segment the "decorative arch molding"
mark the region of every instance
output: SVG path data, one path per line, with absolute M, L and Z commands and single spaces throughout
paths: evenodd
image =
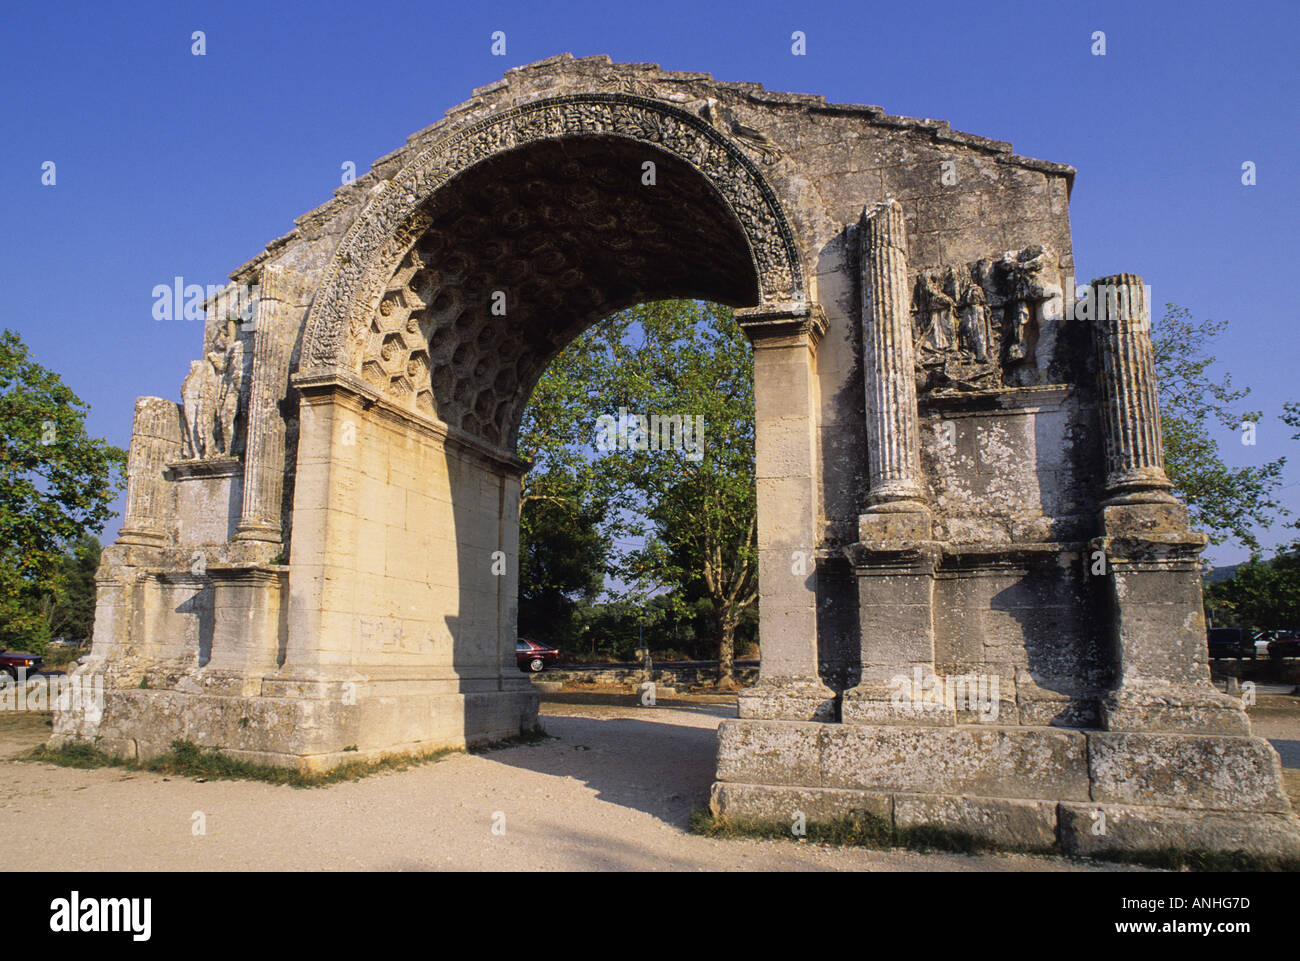
M 300 368 L 303 372 L 348 367 L 352 333 L 366 329 L 395 267 L 429 224 L 421 208 L 434 192 L 468 168 L 499 153 L 539 141 L 569 137 L 600 136 L 624 138 L 662 149 L 686 161 L 708 180 L 737 218 L 748 242 L 763 304 L 806 302 L 808 298 L 801 261 L 790 225 L 772 188 L 740 148 L 710 123 L 668 103 L 623 93 L 585 93 L 537 100 L 477 121 L 425 147 L 393 180 L 382 182 L 337 249 L 327 278 L 318 290 L 307 319 Z

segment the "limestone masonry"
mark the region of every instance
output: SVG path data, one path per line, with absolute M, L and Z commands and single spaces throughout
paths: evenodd
M 871 811 L 902 825 L 934 824 L 1025 847 L 1059 843 L 1072 852 L 1180 847 L 1300 854 L 1300 836 L 1270 744 L 1254 736 L 1240 702 L 1210 684 L 1197 559 L 1203 546 L 1164 473 L 1145 287 L 1130 273 L 1103 278 L 1076 304 L 1068 205 L 1074 169 L 1015 155 L 1008 144 L 954 131 L 944 124 L 638 64 L 563 56 L 511 71 L 384 158 L 230 276 L 259 293 L 252 314 L 229 311 L 230 291 L 209 300 L 203 343 L 176 401 L 144 397 L 136 403 L 125 526 L 100 565 L 94 648 L 79 672 L 106 676 L 105 701 L 57 713 L 53 742 L 92 741 L 113 754 L 148 758 L 181 737 L 249 760 L 317 769 L 351 759 L 492 740 L 537 727 L 537 694 L 514 665 L 520 461 L 513 449 L 523 410 L 545 365 L 576 335 L 611 312 L 651 299 L 700 298 L 732 305 L 754 347 L 762 659 L 758 683 L 739 695 L 739 718 L 722 723 L 713 808 L 729 817 L 789 820 Z M 815 554 L 812 573 L 791 560 Z

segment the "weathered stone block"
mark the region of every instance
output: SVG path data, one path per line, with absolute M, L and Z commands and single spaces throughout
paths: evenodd
M 1088 798 L 1088 778 L 1083 734 L 1061 730 L 1023 728 L 869 726 L 865 725 L 827 725 L 821 735 L 820 782 L 823 786 L 875 791 L 978 795 L 1030 799 Z
M 1060 845 L 1069 853 L 1082 856 L 1155 852 L 1172 849 L 1221 853 L 1242 852 L 1283 860 L 1300 858 L 1300 830 L 1294 817 L 1273 813 L 1214 811 L 1193 811 L 1177 806 L 1127 806 L 1107 803 L 1083 804 L 1063 802 L 1059 810 Z
M 1264 738 L 1199 735 L 1088 732 L 1088 765 L 1094 801 L 1124 804 L 1160 803 L 1180 808 L 1288 812 L 1290 805 L 1282 786 L 1280 759 Z
M 793 826 L 795 817 L 802 812 L 807 822 L 827 822 L 863 813 L 892 821 L 893 802 L 891 796 L 866 792 L 819 788 L 806 788 L 722 782 L 716 782 L 711 791 L 710 806 L 714 815 L 738 821 L 748 820 L 763 823 L 782 823 Z
M 994 845 L 1018 849 L 1040 850 L 1052 848 L 1056 842 L 1056 802 L 961 796 L 957 797 L 922 794 L 895 794 L 894 799 L 894 817 L 897 828 L 933 827 L 964 834 Z

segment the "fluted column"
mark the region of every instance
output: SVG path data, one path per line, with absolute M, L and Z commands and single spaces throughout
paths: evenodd
M 1111 502 L 1170 501 L 1171 484 L 1165 473 L 1148 297 L 1142 278 L 1132 274 L 1118 274 L 1092 282 L 1096 317 L 1096 344 L 1106 465 L 1106 495 Z
M 902 206 L 894 199 L 863 211 L 859 232 L 862 279 L 862 309 L 866 419 L 869 465 L 868 511 L 917 509 L 923 497 L 919 466 L 915 356 L 911 322 L 904 219 Z
M 294 338 L 293 314 L 299 306 L 296 287 L 282 267 L 266 266 L 260 273 L 253 361 L 249 396 L 242 510 L 236 540 L 276 543 L 281 542 L 283 485 L 286 470 L 285 451 L 286 424 L 280 407 L 289 388 L 289 368 Z
M 182 440 L 182 413 L 176 402 L 154 397 L 142 397 L 136 401 L 128 460 L 127 504 L 123 523 L 117 543 L 153 547 L 166 545 L 168 538 L 167 526 L 172 514 L 167 480 L 164 475 L 168 462 L 180 457 Z

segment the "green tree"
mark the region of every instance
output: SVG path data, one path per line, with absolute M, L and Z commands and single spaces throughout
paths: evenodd
M 608 317 L 558 356 L 539 380 L 521 428 L 518 451 L 537 465 L 524 481 L 521 509 L 521 614 L 567 618 L 591 649 L 626 654 L 640 637 L 663 648 L 697 647 L 700 620 L 707 616 L 709 640 L 719 659 L 719 684 L 732 685 L 737 628 L 751 640 L 757 587 L 752 353 L 729 308 L 687 301 L 645 304 Z M 703 422 L 702 447 L 688 444 L 676 449 L 601 449 L 596 438 L 609 436 L 601 417 L 617 417 L 620 409 L 635 415 L 688 418 L 691 427 Z M 555 597 L 560 585 L 576 586 L 598 563 L 597 538 L 610 547 L 605 566 L 619 597 L 597 605 L 589 591 L 568 590 L 571 607 Z M 542 537 L 555 537 L 557 546 L 576 537 L 571 554 L 539 544 Z M 631 539 L 636 546 L 615 550 L 615 542 Z M 534 603 L 548 592 L 553 609 Z M 599 524 L 589 526 L 596 512 L 604 512 Z
M 646 544 L 627 558 L 626 573 L 644 587 L 669 591 L 680 604 L 693 594 L 710 600 L 717 655 L 719 687 L 733 686 L 736 628 L 758 599 L 752 350 L 729 309 L 713 304 L 675 301 L 640 305 L 625 314 L 633 323 L 630 335 L 613 344 L 614 366 L 607 396 L 611 405 L 648 416 L 680 416 L 699 430 L 695 443 L 668 450 L 619 449 L 608 456 L 625 487 L 640 494 Z
M 583 601 L 589 606 L 601 591 L 606 573 L 611 573 L 610 552 L 613 537 L 622 525 L 608 508 L 612 487 L 607 472 L 602 472 L 589 454 L 596 418 L 590 392 L 599 388 L 609 363 L 608 342 L 614 331 L 600 331 L 581 336 L 554 358 L 535 387 L 522 420 L 515 451 L 533 465 L 523 478 L 519 509 L 520 535 L 519 629 L 522 634 L 560 646 L 572 646 L 591 624 L 581 616 Z
M 101 546 L 97 537 L 84 533 L 68 553 L 63 554 L 53 588 L 41 598 L 41 611 L 45 618 L 48 636 L 52 638 L 63 638 L 83 646 L 92 639 L 95 602 L 95 577 L 101 554 Z
M 582 625 L 577 617 L 579 601 L 593 602 L 602 590 L 610 548 L 610 538 L 602 529 L 608 505 L 589 490 L 584 491 L 573 475 L 557 467 L 529 482 L 531 494 L 520 512 L 520 556 L 519 633 L 561 647 L 571 647 L 580 638 Z
M 1240 410 L 1239 406 L 1249 393 L 1249 388 L 1234 386 L 1230 375 L 1209 372 L 1217 359 L 1207 351 L 1227 327 L 1227 322 L 1195 321 L 1189 310 L 1169 303 L 1161 320 L 1153 324 L 1152 338 L 1161 408 L 1166 469 L 1177 495 L 1189 507 L 1194 525 L 1208 536 L 1213 545 L 1232 538 L 1254 551 L 1260 547 L 1255 531 L 1268 528 L 1285 512 L 1277 497 L 1285 457 L 1262 464 L 1233 468 L 1224 463 L 1212 431 L 1216 425 L 1239 433 L 1245 421 L 1258 422 L 1261 412 Z
M 1264 561 L 1257 553 L 1236 569 L 1231 577 L 1206 587 L 1206 604 L 1218 626 L 1235 626 L 1258 629 L 1280 629 L 1293 630 L 1300 627 L 1300 550 L 1293 546 L 1278 550 L 1270 561 Z
M 25 647 L 43 651 L 50 637 L 51 622 L 43 602 L 52 595 L 57 597 L 64 579 L 64 556 L 83 535 L 99 533 L 111 514 L 111 503 L 122 487 L 126 452 L 86 433 L 85 418 L 89 408 L 54 373 L 35 362 L 17 333 L 8 329 L 0 335 L 0 647 Z

